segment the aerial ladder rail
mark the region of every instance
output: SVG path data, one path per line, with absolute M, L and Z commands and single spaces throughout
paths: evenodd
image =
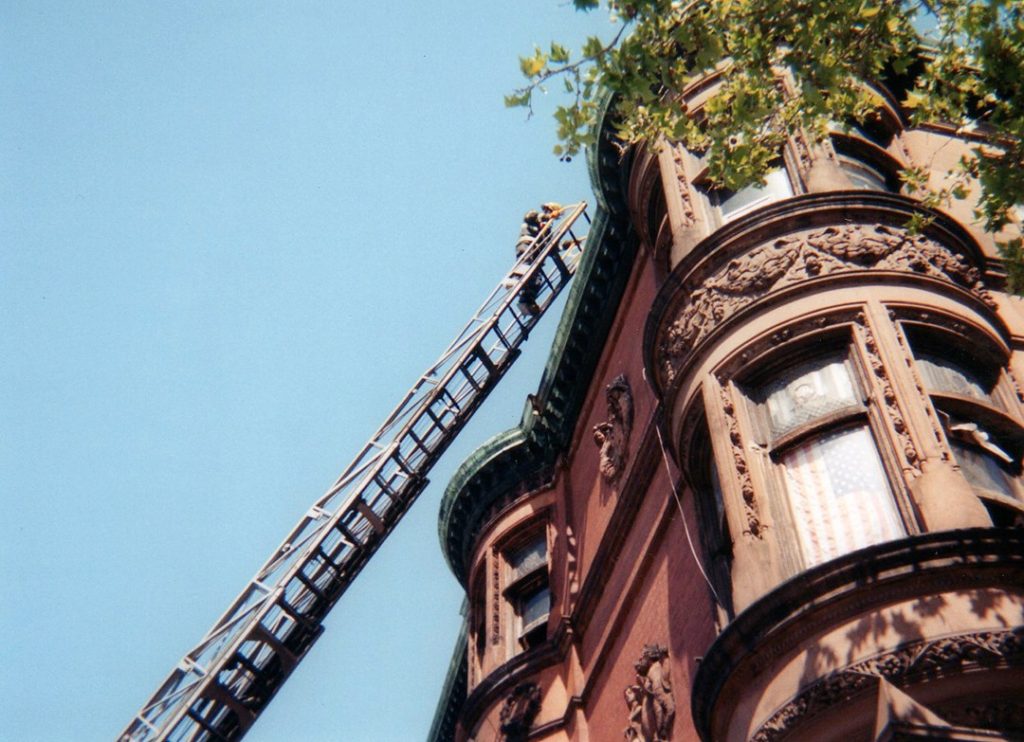
M 427 473 L 518 356 L 520 345 L 574 274 L 581 258 L 584 238 L 573 231 L 578 219 L 589 225 L 585 202 L 563 208 L 543 227 L 530 246 L 438 360 L 418 380 L 337 480 L 305 515 L 198 645 L 188 652 L 121 734 L 120 740 L 233 740 L 242 737 L 322 632 L 322 621 L 427 484 Z

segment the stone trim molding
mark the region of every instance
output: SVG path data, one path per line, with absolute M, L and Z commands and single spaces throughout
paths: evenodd
M 692 272 L 683 283 L 683 295 L 687 297 L 665 324 L 666 329 L 657 349 L 659 375 L 668 386 L 672 383 L 683 360 L 727 320 L 763 297 L 815 278 L 865 271 L 891 271 L 930 277 L 962 287 L 991 308 L 995 303 L 983 284 L 980 271 L 963 257 L 932 238 L 920 234 L 914 235 L 901 228 L 883 225 L 845 224 L 779 237 L 766 244 L 762 242 L 722 264 L 712 265 L 707 261 Z
M 681 225 L 685 228 L 694 226 L 697 220 L 691 191 L 691 187 L 687 177 L 686 172 L 683 147 L 676 145 L 671 145 L 671 151 L 674 168 L 674 174 L 682 208 L 682 216 Z
M 879 401 L 880 406 L 897 438 L 899 448 L 909 470 L 916 476 L 921 474 L 921 455 L 912 437 L 899 403 L 889 372 L 883 361 L 872 328 L 864 313 L 858 313 L 855 320 L 864 347 L 866 351 L 870 372 L 880 389 Z
M 907 643 L 895 649 L 844 667 L 813 683 L 776 711 L 750 738 L 752 742 L 774 742 L 782 738 L 805 720 L 827 709 L 875 686 L 880 678 L 898 684 L 920 679 L 937 677 L 952 672 L 961 672 L 980 667 L 1024 665 L 1024 630 L 1009 630 L 972 632 Z
M 755 489 L 743 445 L 743 438 L 739 428 L 735 403 L 727 381 L 718 379 L 722 408 L 729 434 L 729 443 L 733 459 L 734 471 L 738 475 L 743 504 L 745 525 L 743 535 L 749 538 L 763 539 L 763 527 L 761 522 Z
M 707 650 L 692 683 L 691 715 L 703 740 L 713 738 L 712 720 L 720 713 L 728 714 L 730 709 L 717 707 L 728 696 L 727 687 L 745 687 L 807 638 L 801 627 L 832 627 L 876 609 L 928 593 L 1024 584 L 1024 533 L 1016 529 L 988 527 L 926 533 L 876 545 L 853 552 L 800 573 L 752 603 L 729 624 Z

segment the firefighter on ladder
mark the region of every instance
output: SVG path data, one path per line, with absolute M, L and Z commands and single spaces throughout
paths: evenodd
M 515 247 L 517 260 L 523 259 L 523 266 L 512 275 L 517 276 L 531 265 L 534 259 L 533 253 L 537 238 L 546 227 L 560 216 L 563 210 L 559 204 L 552 202 L 542 204 L 540 212 L 533 210 L 526 212 Z M 536 301 L 541 283 L 540 277 L 535 275 L 521 290 L 518 302 L 518 307 L 524 314 L 535 315 L 540 312 L 540 308 Z

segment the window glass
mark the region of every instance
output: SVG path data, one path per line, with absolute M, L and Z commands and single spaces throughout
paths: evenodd
M 950 439 L 950 446 L 963 473 L 968 482 L 973 488 L 997 493 L 1016 499 L 1011 477 L 997 462 L 994 457 L 954 439 Z
M 510 553 L 507 558 L 511 573 L 511 580 L 514 581 L 546 565 L 546 540 L 542 534 L 522 547 Z
M 781 459 L 785 472 L 786 489 L 801 551 L 807 566 L 813 566 L 854 550 L 901 537 L 905 532 L 888 484 L 876 446 L 867 426 L 863 425 L 821 435 L 788 451 Z
M 917 364 L 928 391 L 953 393 L 988 401 L 989 397 L 985 387 L 976 375 L 962 366 L 945 358 L 926 353 L 915 353 Z
M 550 591 L 546 585 L 536 591 L 524 597 L 520 604 L 520 614 L 522 625 L 522 633 L 525 633 L 547 618 L 550 608 Z
M 839 164 L 855 189 L 879 191 L 891 191 L 885 175 L 875 168 L 857 159 L 848 156 L 839 155 Z
M 505 552 L 504 557 L 507 567 L 506 595 L 512 620 L 511 630 L 508 637 L 510 654 L 535 646 L 546 638 L 546 623 L 551 603 L 547 569 L 546 535 L 543 529 L 532 530 L 532 537 Z
M 733 219 L 745 213 L 762 204 L 788 197 L 793 195 L 792 188 L 786 171 L 782 168 L 776 168 L 765 175 L 765 185 L 750 185 L 735 192 L 725 191 L 718 192 L 717 202 L 723 222 Z
M 805 363 L 786 373 L 785 377 L 765 387 L 763 391 L 771 436 L 777 437 L 835 411 L 860 403 L 847 362 L 841 357 L 830 357 Z

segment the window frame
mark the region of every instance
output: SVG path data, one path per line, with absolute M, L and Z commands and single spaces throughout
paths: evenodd
M 501 595 L 505 606 L 507 633 L 506 646 L 510 657 L 537 646 L 545 641 L 552 608 L 552 597 L 550 589 L 550 541 L 547 519 L 541 518 L 519 526 L 497 549 L 501 562 Z M 538 542 L 544 543 L 544 559 L 523 573 L 516 575 L 512 556 Z M 528 624 L 524 623 L 525 605 L 529 599 L 544 591 L 549 595 L 546 613 Z
M 860 342 L 850 326 L 844 326 L 825 334 L 807 337 L 779 347 L 755 363 L 758 370 L 736 376 L 736 386 L 746 402 L 746 411 L 754 444 L 764 452 L 766 464 L 765 480 L 772 515 L 783 531 L 778 544 L 786 576 L 792 576 L 822 562 L 812 562 L 805 552 L 789 485 L 784 457 L 799 447 L 842 431 L 863 428 L 874 445 L 881 475 L 892 504 L 892 512 L 903 535 L 913 533 L 916 528 L 906 496 L 902 475 L 889 450 L 891 443 L 874 407 L 870 374 L 859 347 Z M 819 359 L 841 358 L 852 385 L 856 402 L 829 411 L 773 437 L 771 431 L 767 408 L 767 387 L 788 371 L 798 371 Z M 827 561 L 840 555 L 821 560 Z
M 780 160 L 764 175 L 766 185 L 760 186 L 754 184 L 743 187 L 738 190 L 730 190 L 726 188 L 713 188 L 704 183 L 700 188 L 705 194 L 713 213 L 716 225 L 721 226 L 753 212 L 767 205 L 795 197 L 800 192 L 786 164 Z M 759 198 L 734 210 L 727 212 L 724 208 L 725 203 L 739 194 L 751 190 L 761 190 L 765 193 Z M 776 175 L 780 176 L 780 183 L 786 185 L 788 192 L 779 194 L 771 192 L 772 184 L 768 179 Z
M 1019 521 L 1024 522 L 1024 427 L 1010 412 L 1020 407 L 1006 371 L 1009 362 L 979 333 L 967 331 L 970 342 L 965 343 L 964 338 L 941 328 L 904 320 L 899 323 L 922 387 L 922 391 L 936 412 L 950 455 L 971 488 L 995 521 L 1006 519 L 1006 509 L 1016 510 Z M 941 359 L 983 390 L 983 397 L 932 387 L 921 363 L 924 357 Z M 995 464 L 1006 477 L 1012 494 L 1008 494 L 982 486 L 970 476 L 970 468 L 958 461 L 957 446 L 982 457 Z M 982 441 L 990 441 L 992 446 L 1008 454 L 1014 461 L 1011 467 L 983 445 Z M 965 429 L 972 424 L 982 436 L 973 440 Z M 969 346 L 972 353 L 957 350 Z
M 708 181 L 706 171 L 696 178 L 694 185 L 703 198 L 706 212 L 713 227 L 717 228 L 734 221 L 767 205 L 793 197 L 801 193 L 800 184 L 793 176 L 784 159 L 780 157 L 764 175 L 766 179 L 777 173 L 781 173 L 783 181 L 788 187 L 788 193 L 776 196 L 771 195 L 767 181 L 764 191 L 769 194 L 726 214 L 722 207 L 724 201 L 746 190 L 755 188 L 755 186 L 748 186 L 735 192 L 727 189 L 712 187 Z
M 695 431 L 689 440 L 687 447 L 688 465 L 686 469 L 688 483 L 695 495 L 697 515 L 700 525 L 700 536 L 708 571 L 727 621 L 731 621 L 735 615 L 732 597 L 732 574 L 734 558 L 734 541 L 728 521 L 727 507 L 711 439 L 710 428 L 702 403 L 688 414 L 688 429 Z
M 864 168 L 879 176 L 885 184 L 885 189 L 876 189 L 862 188 L 855 185 L 850 186 L 854 190 L 878 192 L 901 193 L 902 185 L 899 174 L 902 167 L 895 159 L 876 143 L 856 134 L 833 132 L 829 137 L 836 156 L 836 163 L 845 175 L 849 170 L 842 165 L 844 161 Z

